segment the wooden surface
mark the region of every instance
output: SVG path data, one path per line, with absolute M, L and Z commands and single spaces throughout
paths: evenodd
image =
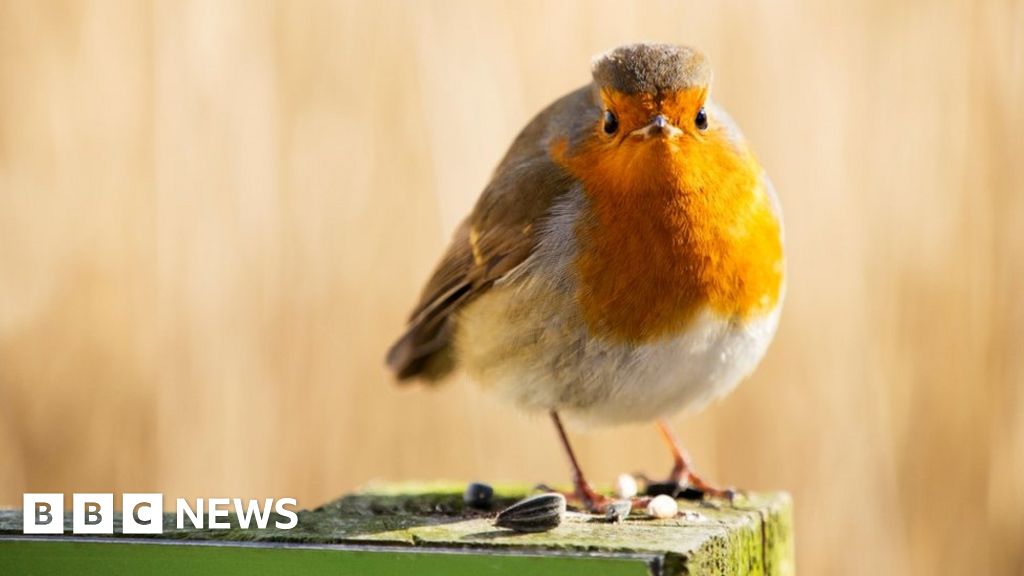
M 499 488 L 491 511 L 474 511 L 462 505 L 462 485 L 395 485 L 367 489 L 311 511 L 300 511 L 298 525 L 293 530 L 212 530 L 174 529 L 173 514 L 165 517 L 165 533 L 147 538 L 119 536 L 120 518 L 115 519 L 114 537 L 21 537 L 21 511 L 0 511 L 0 552 L 5 566 L 14 570 L 74 567 L 82 573 L 110 574 L 129 569 L 163 574 L 187 566 L 195 574 L 238 573 L 257 565 L 274 573 L 326 573 L 355 569 L 354 561 L 376 573 L 408 573 L 413 565 L 417 574 L 589 574 L 641 574 L 664 575 L 692 574 L 790 576 L 794 571 L 791 499 L 784 493 L 745 495 L 731 504 L 724 502 L 698 503 L 681 501 L 681 517 L 654 521 L 637 512 L 621 524 L 607 524 L 602 517 L 570 511 L 561 526 L 544 533 L 519 534 L 492 526 L 495 512 L 523 496 L 521 488 Z M 448 560 L 413 558 L 418 554 L 446 552 L 456 555 Z M 174 552 L 156 543 L 182 545 Z M 201 543 L 223 545 L 214 548 L 186 546 Z M 70 535 L 70 517 L 64 518 Z
M 461 378 L 433 391 L 393 386 L 382 358 L 457 222 L 471 206 L 518 129 L 548 102 L 587 81 L 590 56 L 621 43 L 642 40 L 685 42 L 706 50 L 715 69 L 713 94 L 741 126 L 778 190 L 787 218 L 788 290 L 778 335 L 763 364 L 733 395 L 694 418 L 673 421 L 703 475 L 718 483 L 758 490 L 787 489 L 796 501 L 800 572 L 807 575 L 914 574 L 1024 575 L 1024 144 L 1024 3 L 1020 0 L 515 0 L 0 0 L 0 505 L 20 505 L 22 492 L 162 492 L 171 497 L 294 497 L 310 508 L 374 479 L 454 478 L 551 483 L 569 479 L 564 456 L 547 418 L 519 414 Z M 666 473 L 671 463 L 652 426 L 570 432 L 591 480 L 609 484 L 622 472 Z

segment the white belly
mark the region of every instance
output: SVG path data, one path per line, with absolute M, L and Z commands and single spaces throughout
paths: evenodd
M 606 342 L 589 337 L 569 295 L 553 293 L 534 282 L 521 286 L 505 286 L 488 293 L 467 307 L 460 318 L 457 348 L 459 361 L 475 380 L 524 409 L 535 411 L 557 410 L 573 420 L 588 424 L 610 424 L 652 420 L 685 410 L 694 411 L 732 390 L 739 382 L 753 371 L 765 352 L 775 332 L 779 315 L 777 309 L 768 315 L 741 323 L 718 317 L 706 310 L 681 335 L 658 342 L 639 345 Z

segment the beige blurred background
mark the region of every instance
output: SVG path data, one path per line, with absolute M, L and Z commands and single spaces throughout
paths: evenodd
M 799 567 L 803 574 L 1024 574 L 1024 3 L 1019 1 L 543 2 L 45 2 L 2 0 L 0 4 L 0 505 L 19 505 L 22 491 L 161 491 L 170 496 L 294 496 L 310 507 L 373 479 L 568 480 L 566 463 L 546 418 L 516 414 L 460 380 L 435 391 L 394 387 L 381 359 L 451 233 L 519 128 L 547 102 L 587 81 L 590 55 L 636 39 L 683 42 L 703 47 L 716 65 L 715 94 L 741 124 L 775 182 L 787 212 L 789 295 L 778 338 L 758 373 L 727 400 L 677 426 L 702 470 L 714 480 L 754 489 L 789 489 L 796 499 Z M 592 479 L 606 483 L 625 470 L 667 471 L 669 461 L 652 427 L 630 427 L 573 435 Z

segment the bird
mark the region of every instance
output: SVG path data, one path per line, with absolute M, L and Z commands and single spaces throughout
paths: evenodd
M 589 484 L 571 447 L 563 420 L 586 427 L 641 422 L 655 422 L 674 459 L 668 482 L 712 498 L 735 494 L 702 479 L 665 419 L 676 413 L 694 413 L 732 390 L 758 366 L 777 330 L 786 286 L 782 211 L 773 186 L 733 119 L 711 98 L 712 68 L 708 57 L 698 49 L 684 45 L 639 43 L 617 47 L 591 59 L 591 82 L 555 100 L 525 125 L 499 164 L 470 213 L 459 226 L 414 307 L 405 330 L 387 352 L 386 362 L 399 382 L 439 383 L 460 369 L 483 388 L 527 412 L 549 413 L 570 463 L 574 496 L 588 509 L 601 512 L 611 501 Z

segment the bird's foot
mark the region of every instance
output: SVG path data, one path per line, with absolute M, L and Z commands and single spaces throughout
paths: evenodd
M 701 500 L 707 497 L 727 499 L 731 504 L 737 492 L 734 488 L 719 488 L 704 480 L 694 472 L 690 457 L 681 444 L 670 426 L 663 420 L 658 420 L 657 426 L 662 438 L 672 453 L 674 462 L 673 467 L 667 480 L 662 482 L 653 482 L 643 474 L 635 475 L 646 483 L 646 495 L 653 496 L 660 494 L 666 494 L 692 500 Z
M 704 480 L 692 472 L 687 470 L 679 471 L 674 470 L 666 480 L 660 481 L 655 481 L 642 474 L 634 475 L 643 482 L 645 486 L 644 494 L 649 497 L 664 494 L 689 500 L 702 500 L 707 497 L 724 499 L 732 502 L 737 494 L 737 490 L 731 487 L 725 488 L 718 487 Z
M 537 485 L 534 489 L 562 494 L 567 500 L 578 505 L 589 512 L 596 514 L 601 514 L 605 513 L 608 507 L 613 501 L 613 499 L 596 491 L 585 482 L 577 483 L 572 491 L 568 491 L 558 490 L 544 484 Z
M 651 494 L 626 498 L 614 498 L 600 493 L 585 484 L 582 489 L 578 487 L 571 491 L 557 490 L 545 484 L 539 484 L 535 486 L 535 490 L 562 494 L 569 502 L 578 503 L 580 508 L 594 514 L 604 514 L 608 512 L 610 506 L 616 502 L 629 501 L 631 505 L 631 510 L 645 510 L 655 494 Z

